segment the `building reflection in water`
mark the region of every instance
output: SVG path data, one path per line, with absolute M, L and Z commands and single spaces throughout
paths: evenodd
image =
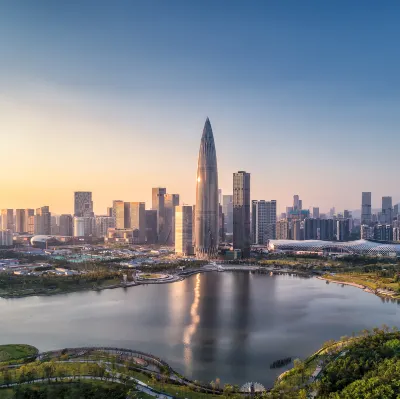
M 199 308 L 200 296 L 201 275 L 197 273 L 196 277 L 196 281 L 194 287 L 194 298 L 193 302 L 191 306 L 190 313 L 191 320 L 189 325 L 185 327 L 183 336 L 184 352 L 184 359 L 186 371 L 185 371 L 187 375 L 191 375 L 192 373 L 193 356 L 192 349 L 192 340 L 195 333 L 200 322 Z
M 234 379 L 235 380 L 240 380 L 247 374 L 245 369 L 248 363 L 248 350 L 247 346 L 249 335 L 249 322 L 251 318 L 250 309 L 250 281 L 252 277 L 251 273 L 234 273 L 233 278 L 234 279 L 232 296 L 234 309 L 232 315 L 233 320 L 230 321 L 231 329 L 231 343 L 229 351 L 227 355 L 227 364 L 231 366 L 230 372 Z

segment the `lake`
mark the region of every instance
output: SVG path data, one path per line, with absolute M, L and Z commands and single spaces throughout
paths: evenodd
M 400 307 L 396 301 L 384 300 L 357 288 L 329 283 L 313 278 L 303 278 L 286 275 L 273 276 L 244 272 L 211 272 L 192 276 L 178 283 L 141 286 L 124 289 L 83 292 L 55 296 L 12 299 L 0 299 L 0 344 L 13 343 L 26 343 L 36 346 L 42 351 L 61 348 L 98 345 L 124 347 L 151 353 L 162 358 L 174 368 L 190 378 L 208 382 L 218 377 L 223 381 L 241 385 L 248 381 L 257 381 L 269 387 L 285 368 L 271 370 L 270 365 L 273 361 L 287 357 L 304 358 L 310 355 L 326 341 L 385 324 L 400 327 Z

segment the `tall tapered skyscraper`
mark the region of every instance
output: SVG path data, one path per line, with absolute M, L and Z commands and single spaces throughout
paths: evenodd
M 195 247 L 196 257 L 204 259 L 217 257 L 218 252 L 218 242 L 219 236 L 218 221 L 218 211 L 219 207 L 218 200 L 218 176 L 216 152 L 213 134 L 209 119 L 207 118 L 203 131 L 200 147 L 198 161 L 195 216 Z

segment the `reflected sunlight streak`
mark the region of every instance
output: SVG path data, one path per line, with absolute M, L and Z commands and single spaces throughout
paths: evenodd
M 192 338 L 196 331 L 198 325 L 200 321 L 200 317 L 198 313 L 199 302 L 200 298 L 200 274 L 197 274 L 196 278 L 196 282 L 194 290 L 194 300 L 192 304 L 190 312 L 191 318 L 191 324 L 187 326 L 184 331 L 183 337 L 184 351 L 184 359 L 186 368 L 190 368 L 192 360 L 192 353 L 191 344 Z

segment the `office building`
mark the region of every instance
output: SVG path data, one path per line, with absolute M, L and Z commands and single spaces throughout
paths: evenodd
M 153 244 L 157 243 L 157 210 L 147 210 L 145 211 L 146 219 L 146 243 L 149 244 Z
M 13 232 L 14 230 L 14 213 L 13 209 L 2 209 L 1 212 L 1 229 L 4 230 L 9 230 Z
M 95 217 L 95 224 L 96 228 L 95 229 L 95 233 L 96 237 L 101 238 L 103 238 L 107 236 L 108 229 L 115 228 L 115 221 L 114 217 L 106 216 L 102 216 L 100 215 Z
M 361 224 L 370 225 L 372 222 L 372 206 L 371 208 L 372 203 L 371 192 L 362 192 L 362 196 L 361 215 Z
M 240 249 L 243 257 L 246 258 L 250 256 L 251 239 L 250 218 L 250 173 L 246 173 L 245 171 L 240 171 L 233 174 L 233 245 L 234 249 Z
M 293 198 L 293 210 L 298 211 L 296 210 L 301 210 L 300 206 L 300 202 L 299 195 L 294 195 Z
M 387 224 L 392 224 L 393 220 L 393 218 L 392 197 L 388 196 L 384 196 L 383 198 L 382 196 L 382 223 Z
M 80 191 L 74 193 L 74 216 L 81 217 L 94 217 L 93 208 L 92 193 L 90 192 L 86 192 Z
M 224 214 L 222 209 L 222 205 L 220 203 L 218 212 L 219 218 L 218 226 L 219 232 L 219 242 L 225 242 L 225 227 Z
M 268 240 L 276 238 L 276 200 L 269 201 L 259 200 L 261 201 L 253 200 L 252 203 L 252 236 L 253 244 L 263 245 L 268 243 Z
M 313 207 L 313 210 L 312 215 L 314 219 L 318 219 L 320 216 L 320 214 L 319 207 Z
M 49 210 L 49 206 L 44 206 L 36 209 L 35 221 L 34 226 L 35 224 L 35 234 L 38 235 L 50 235 L 51 233 L 51 214 Z
M 224 215 L 224 228 L 225 234 L 232 234 L 233 232 L 233 195 L 223 195 L 222 211 Z
M 170 245 L 174 245 L 175 233 L 175 207 L 179 205 L 179 194 L 165 194 L 164 201 L 164 229 L 165 233 L 164 235 L 162 244 Z
M 113 217 L 113 207 L 107 207 L 107 216 L 109 217 Z
M 124 207 L 125 229 L 133 229 L 134 232 L 135 242 L 141 244 L 145 243 L 146 239 L 146 223 L 145 202 L 125 202 Z
M 197 176 L 196 188 L 195 229 L 195 253 L 198 258 L 203 259 L 215 258 L 218 253 L 218 244 L 219 240 L 218 227 L 218 211 L 219 207 L 218 198 L 218 173 L 216 152 L 214 138 L 212 128 L 209 120 L 207 117 L 203 131 L 199 150 Z
M 114 200 L 113 203 L 113 212 L 112 217 L 114 217 L 115 221 L 115 228 L 118 229 L 124 229 L 125 227 L 125 221 L 124 202 L 121 200 Z
M 165 242 L 166 235 L 165 230 L 165 202 L 166 188 L 162 188 L 158 187 L 159 188 L 152 188 L 152 209 L 157 211 L 157 242 Z
M 192 212 L 192 206 L 182 205 L 184 206 L 177 206 L 175 210 L 175 253 L 182 255 L 193 255 L 192 234 L 192 221 L 193 217 Z
M 59 235 L 62 236 L 73 236 L 73 219 L 72 215 L 68 214 L 61 214 L 59 220 Z

